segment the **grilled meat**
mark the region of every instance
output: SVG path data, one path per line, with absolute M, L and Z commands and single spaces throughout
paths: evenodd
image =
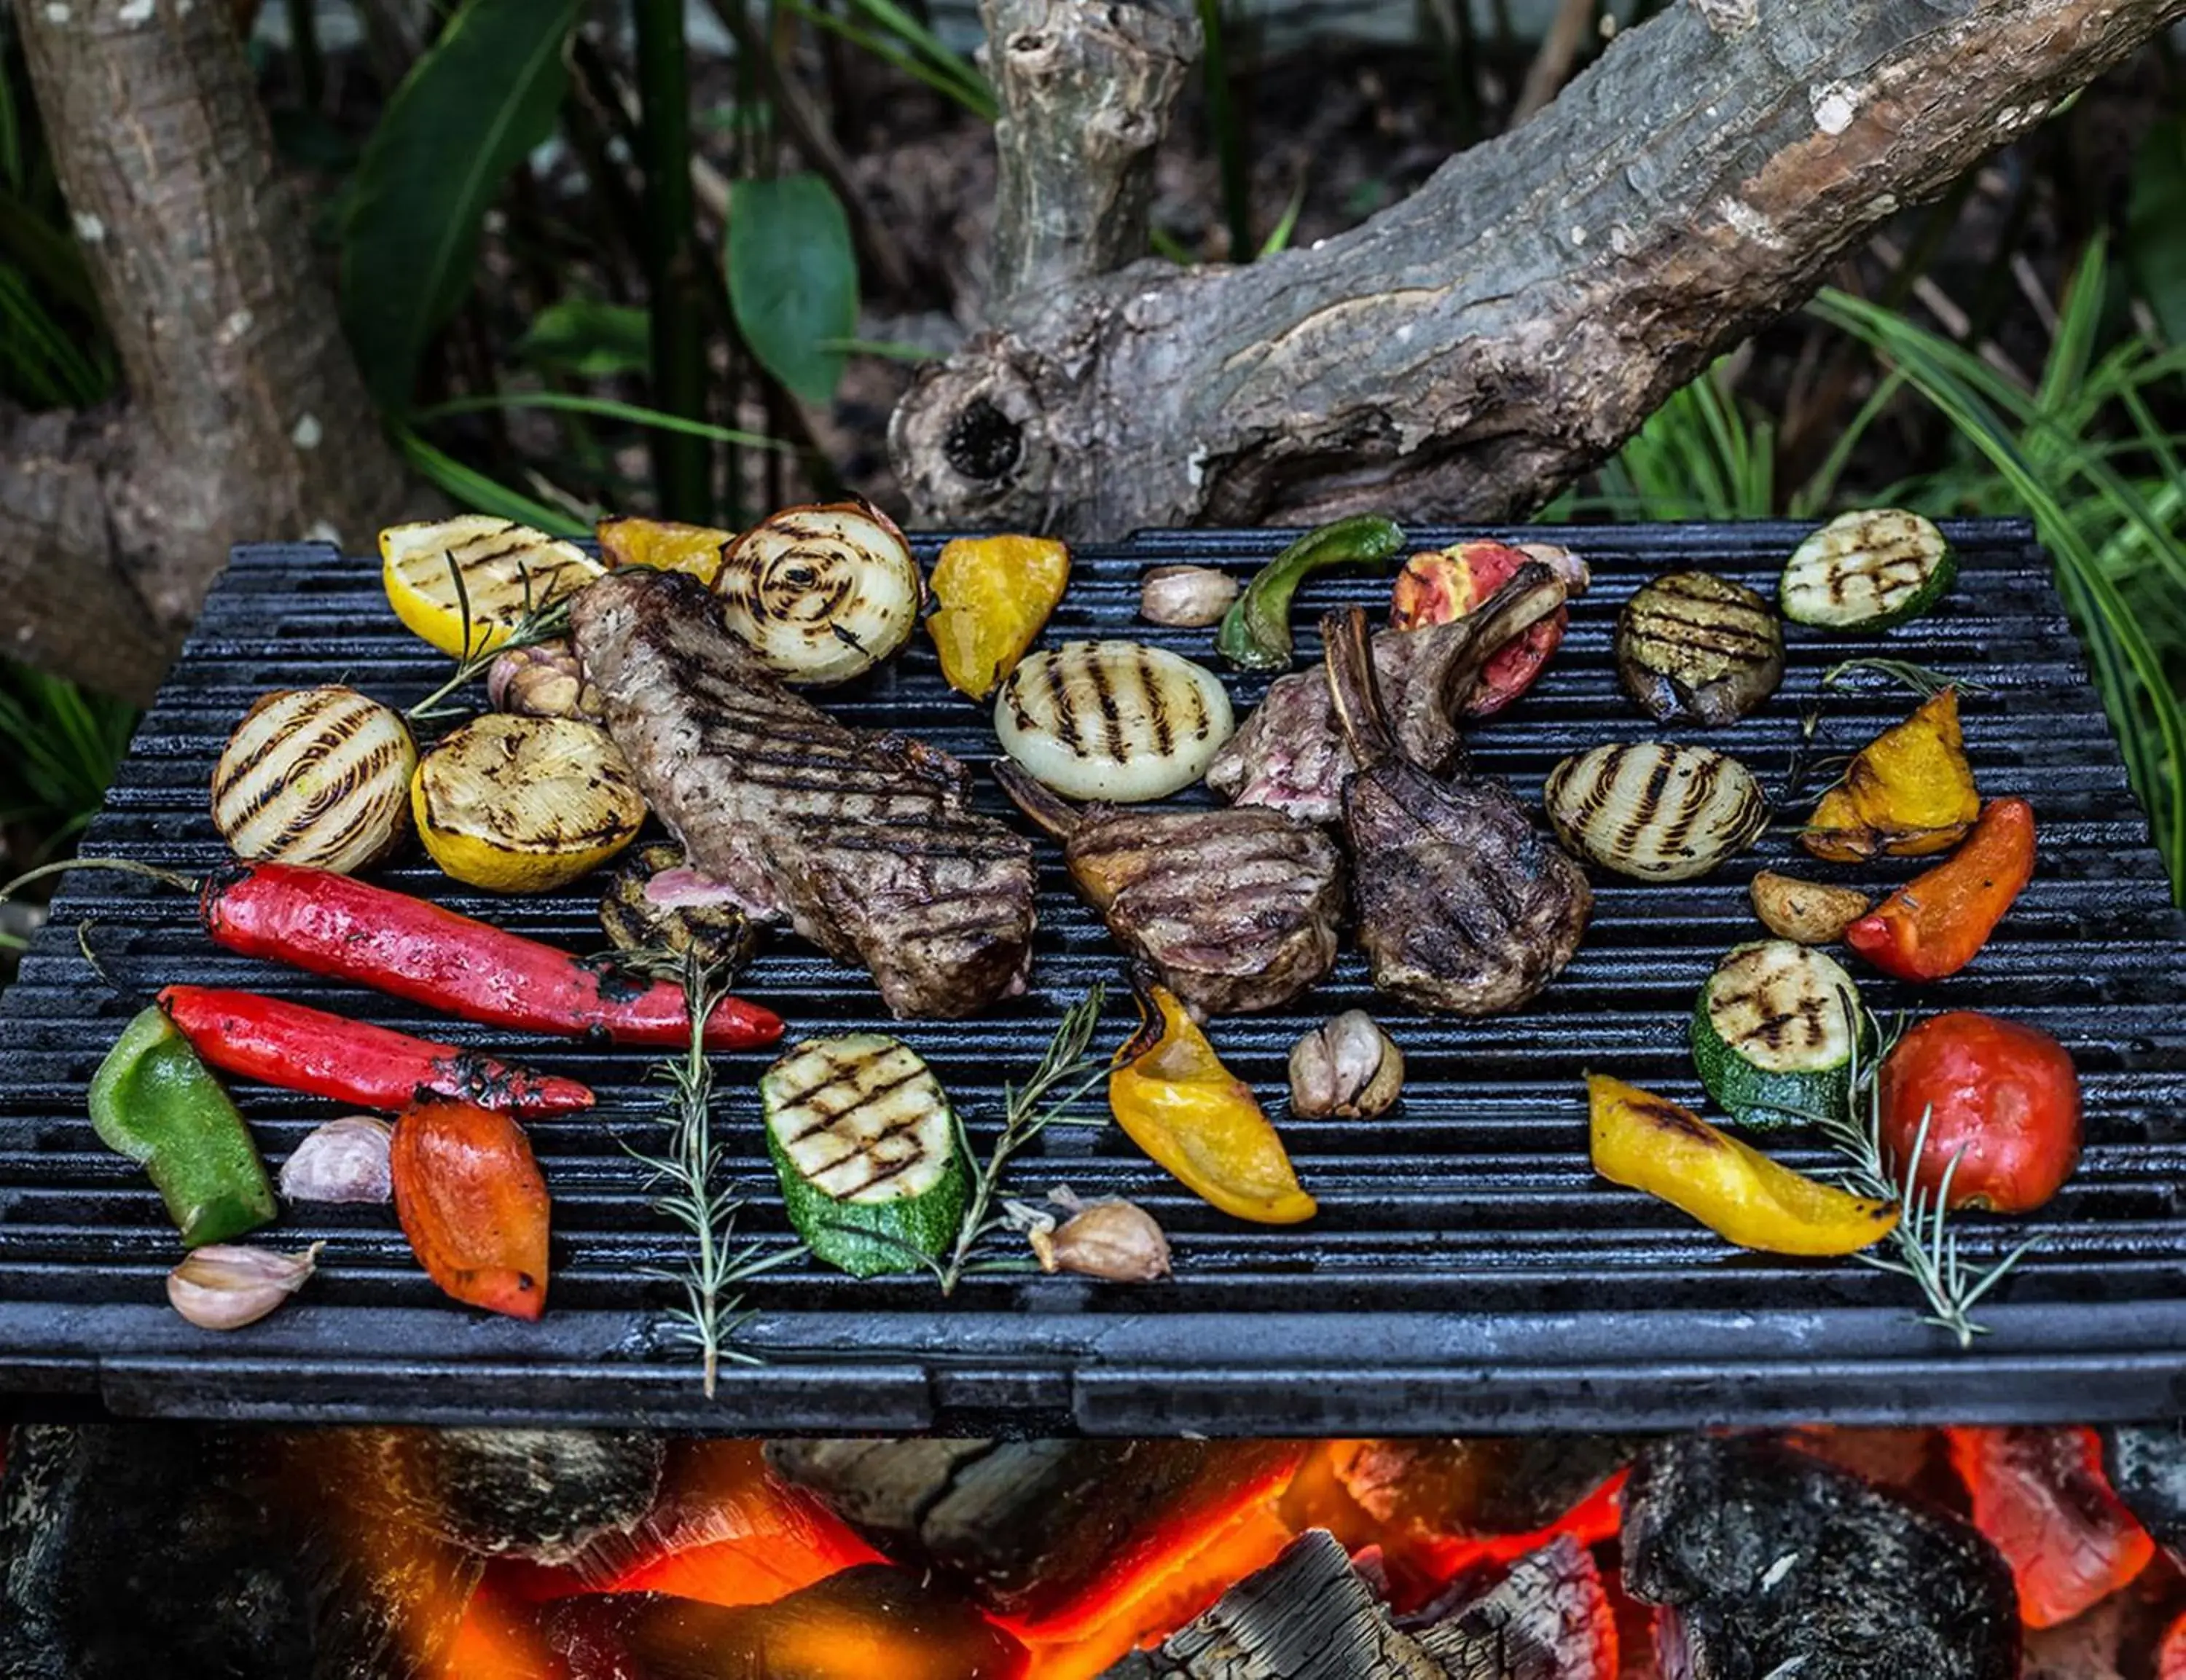
M 608 726 L 651 804 L 703 875 L 728 887 L 755 920 L 782 921 L 833 956 L 868 967 L 895 1016 L 961 1017 L 1023 988 L 1029 962 L 1036 884 L 1030 843 L 999 821 L 970 811 L 965 769 L 950 756 L 900 734 L 870 735 L 844 726 L 783 687 L 721 626 L 711 596 L 692 577 L 631 568 L 597 581 L 573 603 L 572 631 L 586 679 L 601 692 Z
M 1272 810 L 1251 807 L 1152 811 L 1097 804 L 1073 808 L 1009 761 L 995 765 L 997 780 L 1028 816 L 1064 843 L 1066 863 L 1081 893 L 1101 913 L 1118 943 L 1155 966 L 1169 989 L 1201 1016 L 1270 1010 L 1288 1002 L 1330 972 L 1338 951 L 1337 924 L 1343 909 L 1341 855 L 1320 829 Z
M 1498 636 L 1484 607 L 1460 619 L 1418 630 L 1382 630 L 1371 636 L 1374 669 L 1386 714 L 1403 754 L 1430 774 L 1441 775 L 1457 758 L 1461 741 L 1455 720 L 1488 664 L 1511 639 L 1562 606 L 1567 586 L 1537 563 L 1543 587 L 1527 595 L 1524 611 L 1499 619 L 1510 634 Z M 1333 823 L 1342 819 L 1342 787 L 1357 763 L 1338 725 L 1325 669 L 1313 668 L 1276 679 L 1258 707 L 1213 760 L 1205 779 L 1211 789 L 1236 804 L 1265 806 L 1309 821 Z
M 1343 816 L 1354 864 L 1362 945 L 1376 986 L 1439 1012 L 1482 1016 L 1515 1009 L 1537 994 L 1575 955 L 1591 906 L 1590 890 L 1578 866 L 1539 833 L 1505 787 L 1459 767 L 1454 780 L 1438 780 L 1406 755 L 1383 710 L 1376 684 L 1365 615 L 1356 608 L 1324 619 L 1328 675 L 1339 721 L 1359 768 L 1342 786 Z M 1522 568 L 1476 615 L 1483 647 L 1494 649 L 1561 599 L 1561 589 L 1545 567 Z

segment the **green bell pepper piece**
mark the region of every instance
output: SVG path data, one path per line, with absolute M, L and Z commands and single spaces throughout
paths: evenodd
M 154 1005 L 134 1017 L 99 1067 L 89 1087 L 88 1105 L 95 1130 L 105 1145 L 143 1167 L 161 1195 L 188 1249 L 233 1238 L 275 1219 L 278 1209 L 272 1184 L 249 1129 L 232 1100 L 168 1017 Z
M 1217 636 L 1217 650 L 1233 664 L 1252 670 L 1287 669 L 1294 655 L 1290 616 L 1295 591 L 1311 573 L 1342 563 L 1382 563 L 1397 554 L 1406 539 L 1401 527 L 1384 515 L 1356 515 L 1316 528 L 1295 540 L 1258 574 L 1222 620 Z

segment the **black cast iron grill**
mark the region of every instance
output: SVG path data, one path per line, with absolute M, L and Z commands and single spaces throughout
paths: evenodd
M 1981 1315 L 1995 1331 L 1969 1352 L 1914 1320 L 1911 1285 L 1851 1262 L 1802 1263 L 1744 1253 L 1588 1170 L 1581 1069 L 1595 1067 L 1696 1103 L 1684 1024 L 1697 987 L 1727 947 L 1756 934 L 1745 888 L 1756 867 L 1802 865 L 1789 838 L 1773 835 L 1711 881 L 1675 887 L 1603 881 L 1585 949 L 1546 996 L 1514 1018 L 1440 1022 L 1376 1000 L 1353 954 L 1300 1013 L 1222 1022 L 1214 1037 L 1231 1064 L 1273 1098 L 1288 1044 L 1311 1017 L 1363 1004 L 1390 1022 L 1411 1068 L 1403 1108 L 1381 1123 L 1285 1121 L 1289 1149 L 1322 1212 L 1303 1228 L 1253 1229 L 1217 1214 L 1152 1168 L 1115 1129 L 1052 1128 L 1013 1188 L 1128 1195 L 1156 1211 L 1175 1244 L 1175 1281 L 1135 1288 L 1017 1274 L 972 1280 L 948 1303 L 924 1279 L 856 1282 L 805 1263 L 760 1280 L 738 1345 L 765 1363 L 729 1369 L 714 1403 L 661 1330 L 674 1291 L 647 1277 L 685 1253 L 621 1146 L 653 1142 L 644 1053 L 517 1039 L 213 949 L 184 898 L 107 874 L 77 875 L 0 1005 L 0 1390 L 114 1411 L 285 1419 L 646 1424 L 761 1431 L 1384 1432 L 1774 1421 L 2026 1420 L 2152 1415 L 2186 1408 L 2186 952 L 2155 852 L 2037 547 L 2023 523 L 1954 526 L 1965 569 L 1940 611 L 1879 644 L 1793 635 L 1790 675 L 1763 714 L 1711 738 L 1780 787 L 1823 671 L 1836 658 L 1885 652 L 1987 684 L 1964 702 L 1970 752 L 1986 792 L 2031 797 L 2043 834 L 2037 879 L 1979 963 L 1918 1001 L 2010 1012 L 2059 1034 L 2083 1071 L 2089 1145 L 2073 1183 L 2032 1222 L 1961 1222 L 1976 1263 L 2035 1228 L 2043 1246 Z M 556 1202 L 551 1308 L 536 1326 L 491 1319 L 444 1302 L 411 1262 L 390 1210 L 298 1207 L 263 1241 L 327 1241 L 321 1276 L 272 1320 L 224 1338 L 192 1330 L 163 1305 L 162 1279 L 179 1250 L 145 1182 L 97 1145 L 82 1108 L 86 1082 L 131 1009 L 76 954 L 81 921 L 112 974 L 144 994 L 171 980 L 247 986 L 502 1053 L 591 1082 L 608 1112 L 532 1128 Z M 344 680 L 401 706 L 426 692 L 446 666 L 386 610 L 374 564 L 317 545 L 238 549 L 83 848 L 202 872 L 223 860 L 205 798 L 213 758 L 249 700 L 269 688 Z M 1641 580 L 1681 565 L 1714 569 L 1768 591 L 1801 526 L 1578 528 L 1561 534 L 1595 568 L 1559 658 L 1522 705 L 1474 733 L 1473 754 L 1529 798 L 1565 753 L 1656 732 L 1618 693 L 1608 649 L 1616 609 Z M 1032 994 L 978 1021 L 899 1027 L 976 1117 L 992 1117 L 998 1083 L 1034 1061 L 1061 1007 L 1121 964 L 1044 846 L 1042 926 Z M 1242 568 L 1275 552 L 1285 532 L 1165 533 L 1085 551 L 1049 636 L 1135 634 L 1135 580 L 1151 561 L 1204 558 Z M 893 669 L 827 702 L 855 722 L 902 726 L 976 762 L 994 750 L 984 713 L 945 691 L 923 637 Z M 783 938 L 749 969 L 742 988 L 806 1031 L 888 1025 L 866 979 Z M 505 901 L 455 888 L 413 852 L 382 880 L 578 949 L 600 944 L 591 890 Z M 779 1242 L 785 1230 L 750 1092 L 766 1056 L 724 1058 L 725 1117 L 749 1235 Z M 1849 751 L 1909 708 L 1902 690 L 1876 686 L 1830 703 L 1820 749 Z M 240 1085 L 238 1098 L 274 1160 L 334 1106 Z M 1386 579 L 1315 581 L 1300 620 L 1337 601 L 1386 601 Z M 1206 632 L 1151 632 L 1151 639 L 1204 655 Z M 1101 1039 L 1116 1044 L 1132 1011 L 1119 997 Z M 1868 994 L 1885 1011 L 1914 1000 L 1880 981 Z

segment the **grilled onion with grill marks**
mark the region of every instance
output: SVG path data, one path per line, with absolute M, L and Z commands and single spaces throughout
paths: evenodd
M 1712 749 L 1645 742 L 1635 745 L 1605 745 L 1562 760 L 1548 776 L 1544 796 L 1547 814 L 1560 840 L 1575 854 L 1614 872 L 1645 880 L 1677 881 L 1697 878 L 1752 843 L 1767 823 L 1767 804 L 1757 781 L 1742 764 Z
M 315 866 L 348 874 L 378 860 L 401 844 L 410 827 L 408 784 L 418 757 L 408 728 L 395 711 L 344 686 L 269 692 L 256 702 L 231 736 L 215 769 L 210 793 L 215 826 L 238 859 Z
M 895 652 L 911 634 L 926 597 L 923 579 L 903 532 L 883 514 L 860 501 L 785 508 L 745 532 L 726 549 L 714 586 L 723 604 L 723 625 L 788 682 L 826 686 L 848 681 Z
M 1617 668 L 1627 692 L 1656 720 L 1687 720 L 1709 725 L 1728 725 L 1746 715 L 1774 692 L 1783 675 L 1785 656 L 1780 623 L 1763 597 L 1744 586 L 1700 572 L 1679 572 L 1659 576 L 1634 594 L 1619 616 L 1615 639 Z
M 1214 673 L 1166 650 L 1124 641 L 1068 642 L 1028 657 L 1005 682 L 997 697 L 994 724 L 1006 753 L 1034 779 L 1067 798 L 1131 804 L 1163 798 L 1198 780 L 1235 728 L 1228 693 Z

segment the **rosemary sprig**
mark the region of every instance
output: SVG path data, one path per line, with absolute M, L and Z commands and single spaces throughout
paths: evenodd
M 467 585 L 451 551 L 445 557 L 463 630 L 463 647 L 451 677 L 404 714 L 412 720 L 425 721 L 460 714 L 461 708 L 440 704 L 448 697 L 485 672 L 500 653 L 559 638 L 568 631 L 571 596 L 541 606 L 534 601 L 530 570 L 519 561 L 517 567 L 524 591 L 524 609 L 506 636 L 497 641 L 480 637 L 473 619 Z
M 1842 661 L 1826 670 L 1820 680 L 1824 690 L 1841 691 L 1852 687 L 1848 679 L 1857 673 L 1872 673 L 1899 683 L 1925 700 L 1953 686 L 1968 692 L 1986 692 L 1989 685 L 1970 677 L 1949 675 L 1919 664 L 1886 657 L 1862 657 Z
M 681 977 L 692 1028 L 686 1051 L 658 1071 L 673 1092 L 659 1118 L 670 1134 L 666 1152 L 653 1156 L 625 1145 L 627 1153 L 653 1170 L 655 1182 L 669 1187 L 653 1204 L 656 1211 L 681 1224 L 695 1241 L 692 1261 L 682 1273 L 650 1271 L 647 1275 L 682 1286 L 687 1305 L 670 1314 L 682 1340 L 699 1352 L 706 1396 L 714 1397 L 720 1362 L 758 1364 L 758 1358 L 731 1346 L 736 1331 L 754 1315 L 743 1310 L 736 1285 L 795 1259 L 803 1251 L 797 1244 L 769 1254 L 756 1242 L 734 1246 L 735 1221 L 744 1203 L 731 1187 L 721 1184 L 721 1152 L 712 1131 L 714 1078 L 703 1044 L 704 1024 L 729 989 L 731 976 L 726 965 L 709 967 L 689 957 Z
M 1900 1179 L 1892 1177 L 1883 1142 L 1879 1068 L 1903 1026 L 1886 1035 L 1870 1016 L 1869 1028 L 1877 1051 L 1864 1066 L 1858 1058 L 1864 1035 L 1855 1034 L 1851 1102 L 1844 1112 L 1813 1117 L 1823 1135 L 1847 1161 L 1841 1177 L 1847 1188 L 1871 1199 L 1896 1201 L 1900 1208 L 1900 1221 L 1886 1240 L 1889 1252 L 1863 1251 L 1853 1257 L 1864 1263 L 1910 1279 L 1921 1291 L 1928 1308 L 1918 1320 L 1949 1331 L 1964 1348 L 1988 1330 L 1972 1318 L 1972 1311 L 2041 1240 L 2039 1232 L 2021 1242 L 1985 1272 L 1971 1275 L 1960 1256 L 1957 1232 L 1948 1223 L 1950 1184 L 1960 1157 L 1954 1153 L 1931 1195 L 1920 1188 L 1917 1168 L 1925 1149 L 1931 1113 L 1924 1113 Z

